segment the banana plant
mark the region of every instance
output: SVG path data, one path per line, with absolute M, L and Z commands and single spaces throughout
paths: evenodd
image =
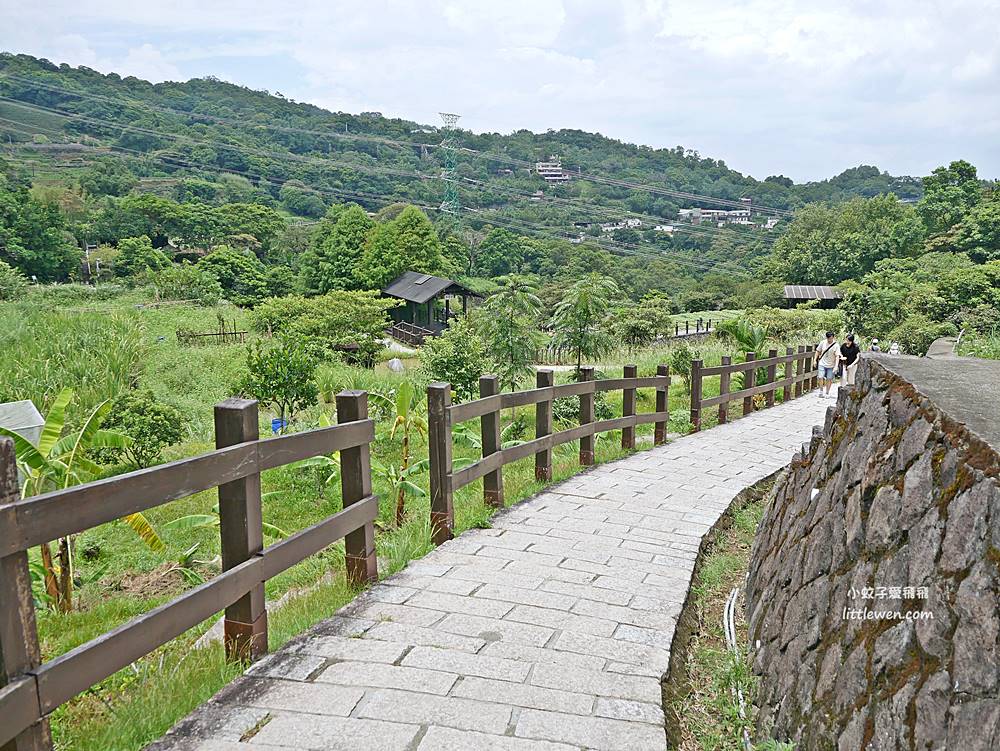
M 19 468 L 25 479 L 21 495 L 26 498 L 54 490 L 63 489 L 95 479 L 103 473 L 103 468 L 89 458 L 89 451 L 103 448 L 124 449 L 129 447 L 131 439 L 115 431 L 100 428 L 111 407 L 110 400 L 101 403 L 91 412 L 80 429 L 64 435 L 67 411 L 75 392 L 67 388 L 60 392 L 50 407 L 38 441 L 34 443 L 15 431 L 0 427 L 0 435 L 13 438 Z M 47 598 L 63 612 L 72 610 L 73 580 L 72 539 L 66 536 L 58 541 L 58 565 L 54 561 L 48 542 L 40 546 L 41 557 Z M 126 523 L 153 551 L 161 551 L 166 547 L 154 528 L 140 512 L 123 517 Z
M 482 451 L 481 432 L 470 423 L 465 422 L 453 427 L 453 439 L 458 443 Z M 514 422 L 510 422 L 501 429 L 501 450 L 525 443 L 524 441 L 511 438 L 517 431 L 518 427 Z
M 397 527 L 401 526 L 405 517 L 405 502 L 408 495 L 423 495 L 423 490 L 416 494 L 413 488 L 420 489 L 412 483 L 411 478 L 427 468 L 411 470 L 411 446 L 414 437 L 422 437 L 426 439 L 427 428 L 425 399 L 417 395 L 417 390 L 412 382 L 404 381 L 396 388 L 392 405 L 391 424 L 389 434 L 389 439 L 395 439 L 398 433 L 403 444 L 399 468 L 386 469 L 383 475 L 391 484 L 396 498 L 396 508 L 395 519 Z M 424 462 L 417 462 L 412 467 L 418 468 Z M 378 399 L 386 398 L 379 394 Z
M 757 325 L 744 318 L 728 319 L 718 324 L 716 328 L 717 334 L 739 345 L 746 352 L 754 352 L 757 359 L 761 358 L 766 343 L 769 337 L 769 333 L 765 327 Z M 745 381 L 745 373 L 738 373 L 733 376 L 733 387 L 740 390 L 749 386 Z M 756 385 L 766 382 L 766 371 L 759 368 L 756 372 Z
M 218 504 L 211 513 L 186 515 L 162 524 L 165 527 L 180 530 L 194 530 L 220 526 L 221 520 Z M 290 534 L 273 524 L 262 522 L 262 529 L 265 536 L 276 539 L 286 537 Z

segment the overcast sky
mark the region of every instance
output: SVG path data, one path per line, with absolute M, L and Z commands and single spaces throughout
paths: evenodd
M 301 0 L 297 3 L 175 0 L 168 1 L 0 0 L 0 48 L 161 82 L 210 75 L 344 112 L 374 111 L 434 124 L 440 110 L 462 113 L 461 126 L 477 131 L 577 128 L 651 146 L 686 146 L 759 178 L 780 173 L 799 181 L 826 178 L 858 163 L 874 164 L 895 174 L 924 175 L 936 166 L 962 157 L 975 163 L 984 177 L 1000 177 L 1000 0 L 834 0 L 716 0 L 712 2 L 649 0 Z

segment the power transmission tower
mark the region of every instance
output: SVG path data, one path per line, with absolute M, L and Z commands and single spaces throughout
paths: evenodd
M 445 187 L 444 197 L 440 207 L 441 211 L 458 214 L 461 210 L 461 205 L 459 195 L 454 182 L 456 163 L 455 157 L 457 146 L 457 141 L 453 135 L 456 123 L 462 117 L 456 113 L 438 113 L 443 121 L 444 137 L 440 144 L 443 154 L 443 168 L 441 174 Z

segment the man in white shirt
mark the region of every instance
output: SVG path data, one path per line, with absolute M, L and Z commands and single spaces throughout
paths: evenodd
M 841 356 L 839 344 L 832 331 L 827 331 L 826 340 L 820 343 L 816 350 L 816 363 L 818 367 L 820 384 L 819 397 L 824 398 L 829 395 L 832 385 L 836 368 Z

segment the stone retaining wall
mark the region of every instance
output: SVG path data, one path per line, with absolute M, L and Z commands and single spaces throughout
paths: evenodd
M 866 355 L 854 391 L 842 391 L 825 422 L 775 487 L 753 548 L 747 590 L 749 627 L 754 669 L 760 675 L 758 732 L 762 735 L 797 742 L 800 749 L 1000 749 L 1000 461 L 995 434 L 1000 430 L 1000 402 L 995 397 L 1000 365 Z M 901 620 L 884 614 L 861 619 L 849 610 L 921 613 L 923 620 Z

